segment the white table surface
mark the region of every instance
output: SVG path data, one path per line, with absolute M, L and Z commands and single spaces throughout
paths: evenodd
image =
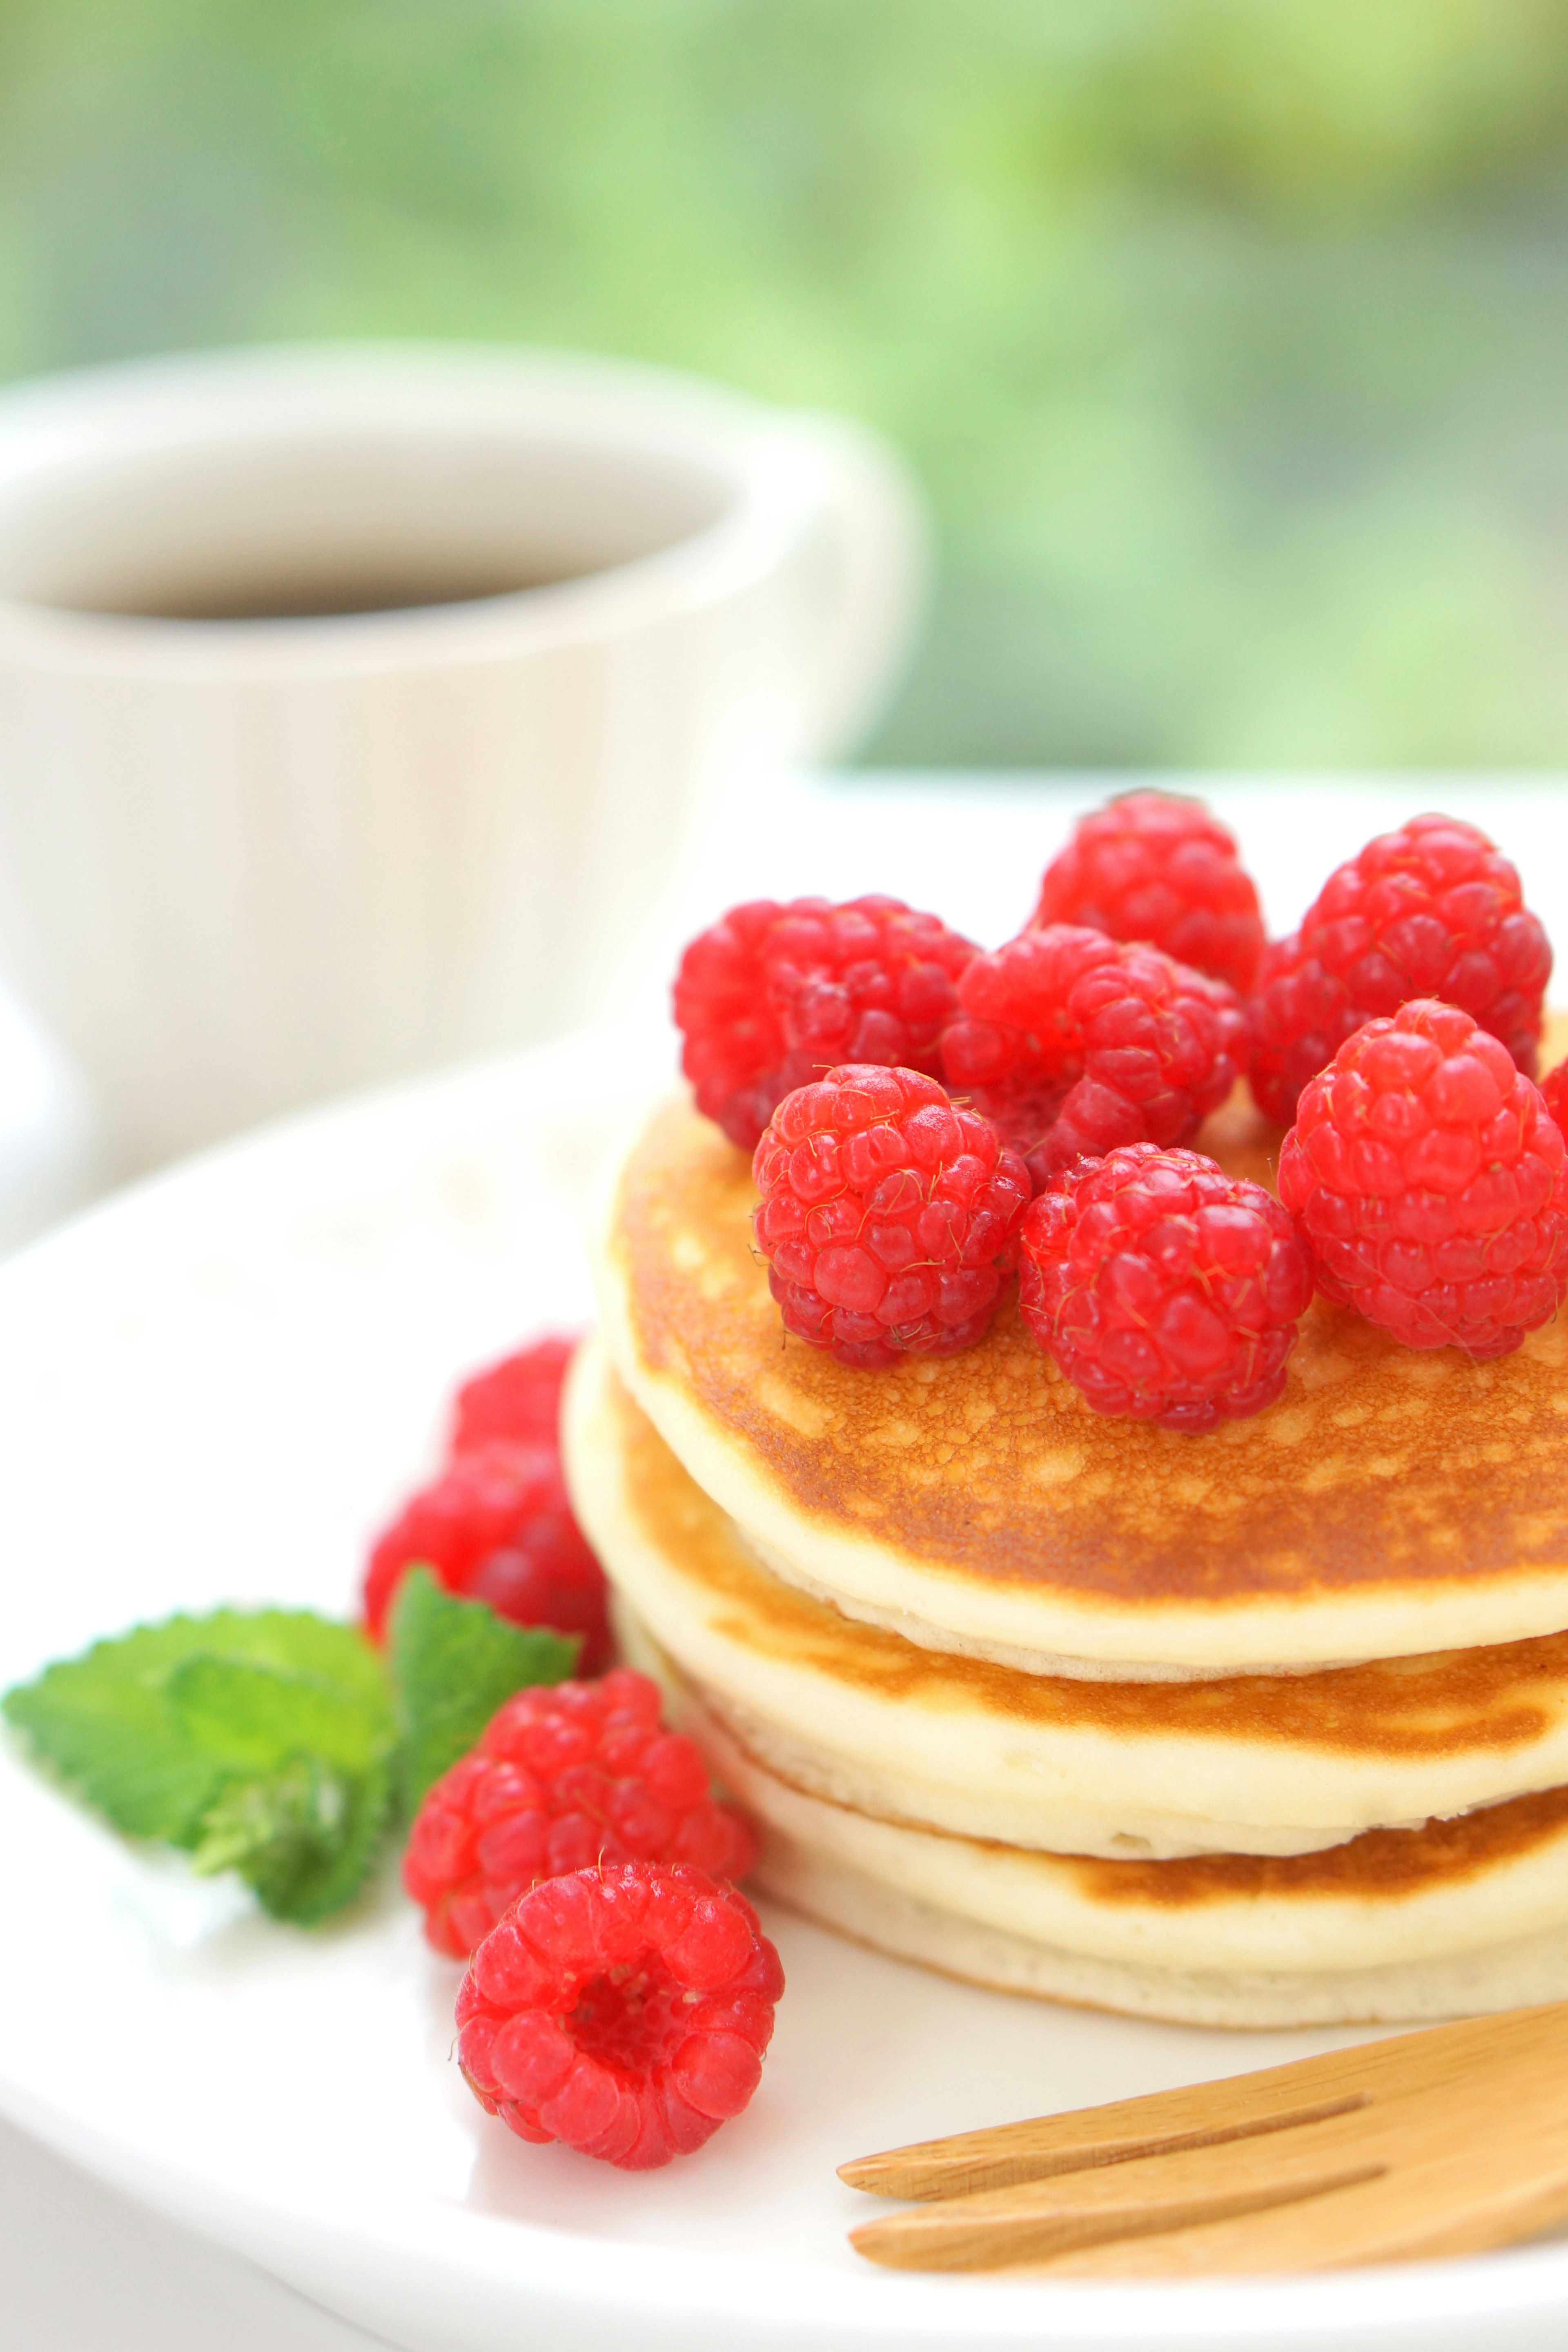
M 987 946 L 1013 934 L 1029 912 L 1039 872 L 1079 812 L 1135 780 L 1097 776 L 873 777 L 793 782 L 764 796 L 740 791 L 714 814 L 636 995 L 661 1003 L 679 944 L 728 904 L 747 897 L 818 893 L 842 898 L 877 888 L 931 908 Z M 17 2352 L 81 2352 L 102 2344 L 118 2352 L 362 2352 L 379 2341 L 328 2314 L 239 2259 L 200 2242 L 75 2170 L 10 2126 L 0 2122 L 0 2344 Z M 1166 780 L 1173 789 L 1200 791 L 1236 832 L 1262 893 L 1271 934 L 1290 929 L 1332 866 L 1370 837 L 1420 809 L 1436 807 L 1480 824 L 1523 871 L 1527 898 L 1568 955 L 1568 779 L 1247 777 Z M 97 1166 L 89 1105 L 21 1010 L 0 992 L 0 1251 L 25 1243 L 93 1193 Z

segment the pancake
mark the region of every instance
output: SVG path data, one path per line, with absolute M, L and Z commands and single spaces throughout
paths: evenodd
M 625 1160 L 596 1256 L 602 1325 L 621 1378 L 685 1467 L 776 1575 L 911 1642 L 1047 1674 L 1163 1678 L 1289 1671 L 1528 1640 L 1568 1629 L 1568 1318 L 1530 1335 L 1517 1354 L 1477 1366 L 1455 1349 L 1418 1352 L 1320 1298 L 1303 1318 L 1281 1402 L 1198 1439 L 1094 1414 L 1028 1336 L 1013 1300 L 977 1347 L 946 1360 L 913 1358 L 884 1371 L 848 1369 L 784 1333 L 749 1229 L 754 1197 L 748 1160 L 682 1100 L 658 1111 Z M 1199 1143 L 1235 1173 L 1264 1174 L 1278 1139 L 1239 1098 L 1211 1120 Z
M 752 1882 L 763 1891 L 873 1947 L 997 1988 L 1202 2025 L 1262 2027 L 1325 2022 L 1406 2021 L 1568 1997 L 1568 1787 L 1540 1792 L 1418 1830 L 1375 1831 L 1328 1852 L 1286 1857 L 1222 1854 L 1146 1862 L 1047 1854 L 876 1820 L 786 1785 L 702 1709 L 627 1612 L 630 1658 L 663 1680 L 681 1725 L 700 1741 L 719 1778 L 763 1827 L 763 1854 Z
M 770 1832 L 760 1883 L 779 1901 L 870 1948 L 994 1990 L 1171 2022 L 1214 2028 L 1257 2030 L 1352 2023 L 1414 2023 L 1531 2006 L 1568 1997 L 1568 1932 L 1555 1929 L 1510 1944 L 1363 1970 L 1192 1972 L 1110 1961 L 1050 1946 L 931 1908 L 870 1876 Z
M 752 1756 L 787 1784 L 874 1817 L 1032 1849 L 1112 1857 L 1310 1852 L 1342 1843 L 1371 1828 L 1409 1825 L 1568 1782 L 1568 1635 L 1288 1677 L 1122 1684 L 1036 1675 L 973 1658 L 941 1656 L 782 1583 L 758 1564 L 734 1524 L 691 1480 L 613 1372 L 603 1346 L 590 1342 L 574 1364 L 563 1418 L 564 1455 L 576 1510 L 617 1591 L 676 1666 L 688 1694 Z

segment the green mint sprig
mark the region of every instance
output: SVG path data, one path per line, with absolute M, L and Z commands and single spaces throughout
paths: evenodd
M 500 1618 L 486 1605 L 452 1595 L 422 1566 L 405 1573 L 392 1611 L 388 1645 L 400 1727 L 401 1795 L 411 1815 L 433 1782 L 473 1746 L 503 1701 L 523 1686 L 556 1684 L 572 1676 L 582 1644 L 580 1636 L 565 1637 L 545 1628 L 523 1628 Z
M 423 1568 L 404 1578 L 385 1655 L 356 1628 L 303 1611 L 218 1611 L 200 1619 L 182 1614 L 102 1642 L 5 1694 L 0 1711 L 44 1767 L 127 1837 L 164 1843 L 188 1853 L 198 1872 L 237 1871 L 274 1918 L 311 1926 L 342 1908 L 364 1885 L 401 1804 L 411 1812 L 433 1780 L 472 1744 L 502 1700 L 526 1684 L 563 1681 L 574 1668 L 579 1643 L 504 1622 L 481 1603 L 455 1601 Z

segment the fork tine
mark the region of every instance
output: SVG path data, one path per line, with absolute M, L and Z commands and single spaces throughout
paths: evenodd
M 949 2198 L 1170 2152 L 1277 2133 L 1388 2097 L 1459 2080 L 1483 2054 L 1489 2065 L 1518 2060 L 1543 2064 L 1568 2061 L 1568 2002 L 1429 2029 L 1219 2081 L 928 2141 L 858 2158 L 840 2168 L 840 2179 L 869 2194 L 925 2200 Z
M 1316 2199 L 1203 2226 L 1072 2250 L 1060 2258 L 1006 2269 L 1009 2278 L 1037 2275 L 1052 2280 L 1194 2279 L 1206 2276 L 1300 2272 L 1368 2263 L 1460 2257 L 1520 2242 L 1568 2219 L 1568 2162 L 1551 2173 L 1478 2195 L 1468 2154 L 1457 2156 L 1447 2181 L 1397 2172 Z
M 1140 2159 L 1261 2137 L 1361 2109 L 1370 2103 L 1371 2092 L 1354 2088 L 1314 2101 L 1302 2099 L 1298 2086 L 1282 2084 L 1273 2099 L 1265 2089 L 1266 2076 L 1239 2077 L 1238 2096 L 1222 2099 L 1209 2095 L 1231 2090 L 1229 2084 L 1215 2084 L 1055 2117 L 1042 2117 L 868 2157 L 840 2168 L 840 2179 L 867 2193 L 926 2200 L 947 2200 Z
M 1375 2177 L 1389 2162 L 1389 2142 L 1398 2132 L 1396 2112 L 1363 2105 L 1258 2142 L 1219 2141 L 1175 2151 L 1163 2150 L 1121 2163 L 912 2207 L 866 2223 L 851 2232 L 851 2242 L 864 2256 L 889 2266 L 923 2269 L 973 2269 L 1011 2265 L 1114 2239 L 1186 2229 L 1334 2190 Z
M 1049 2276 L 1199 2275 L 1206 2272 L 1310 2267 L 1475 2250 L 1523 2237 L 1568 2212 L 1568 2108 L 1556 2071 L 1542 2066 L 1527 2040 L 1510 2037 L 1509 2061 L 1439 2073 L 1440 2097 L 1418 2088 L 1257 2142 L 1221 2142 L 913 2208 L 862 2226 L 851 2241 L 868 2258 L 895 2267 L 954 2270 L 1049 2265 Z
M 1342 2159 L 1291 2139 L 1291 2160 L 1261 2179 L 1236 2164 L 1232 2148 L 1196 2150 L 1189 2158 L 1147 2158 L 1109 2173 L 1079 2174 L 1064 2180 L 1027 2182 L 1005 2190 L 919 2205 L 861 2225 L 850 2233 L 850 2242 L 861 2255 L 886 2267 L 927 2271 L 973 2271 L 1014 2267 L 1107 2242 L 1187 2230 L 1323 2195 L 1378 2177 L 1377 2163 Z M 1231 2159 L 1216 2169 L 1211 2159 L 1217 2154 Z

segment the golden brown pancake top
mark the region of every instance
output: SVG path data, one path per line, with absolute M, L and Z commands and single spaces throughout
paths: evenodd
M 1454 1349 L 1420 1352 L 1319 1298 L 1304 1317 L 1279 1404 L 1199 1438 L 1095 1414 L 1031 1339 L 1012 1300 L 978 1346 L 951 1359 L 913 1358 L 884 1371 L 847 1368 L 784 1332 L 749 1226 L 754 1194 L 748 1159 L 684 1103 L 657 1114 L 623 1171 L 612 1245 L 643 1371 L 678 1387 L 802 1522 L 873 1540 L 894 1555 L 953 1575 L 1124 1603 L 1156 1598 L 1205 1608 L 1267 1595 L 1307 1601 L 1359 1588 L 1402 1591 L 1568 1570 L 1568 1319 L 1531 1333 L 1517 1354 L 1477 1366 Z M 1266 1174 L 1279 1139 L 1239 1097 L 1210 1121 L 1199 1143 L 1233 1173 Z
M 1429 1759 L 1521 1748 L 1542 1737 L 1568 1704 L 1568 1634 L 1325 1670 L 1310 1675 L 1160 1683 L 1091 1681 L 1032 1675 L 980 1659 L 925 1650 L 892 1632 L 845 1619 L 836 1608 L 773 1578 L 749 1557 L 732 1523 L 692 1480 L 619 1382 L 612 1383 L 626 1502 L 650 1544 L 706 1591 L 724 1636 L 836 1681 L 933 1711 L 961 1706 L 1025 1725 L 1099 1731 L 1123 1738 L 1152 1737 L 1272 1744 L 1351 1755 Z

